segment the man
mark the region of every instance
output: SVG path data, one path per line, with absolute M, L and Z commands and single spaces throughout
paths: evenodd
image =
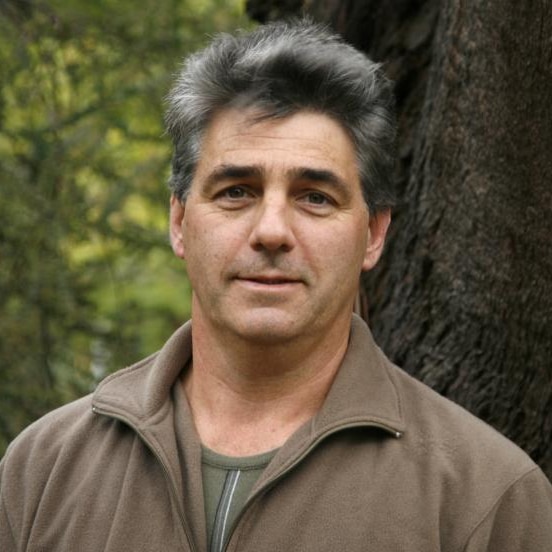
M 1 465 L 0 550 L 149 550 L 320 551 L 544 551 L 552 548 L 552 488 L 542 473 L 523 452 L 481 422 L 393 366 L 374 343 L 366 325 L 352 314 L 360 272 L 371 269 L 380 258 L 390 217 L 394 130 L 390 86 L 378 66 L 325 30 L 308 23 L 278 23 L 238 37 L 222 36 L 186 62 L 170 96 L 167 125 L 175 146 L 170 217 L 171 244 L 177 256 L 185 260 L 193 289 L 192 320 L 175 333 L 160 352 L 107 378 L 92 395 L 53 412 L 27 429 L 11 446 Z

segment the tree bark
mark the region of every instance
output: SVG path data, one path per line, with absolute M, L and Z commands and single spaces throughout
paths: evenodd
M 395 79 L 399 113 L 400 161 L 397 172 L 400 200 L 384 259 L 363 281 L 369 305 L 369 320 L 377 339 L 387 354 L 407 371 L 487 421 L 526 450 L 552 478 L 552 3 L 508 0 L 437 0 L 375 2 L 371 0 L 303 1 L 303 9 L 332 24 L 346 39 L 376 59 L 385 62 L 388 74 Z

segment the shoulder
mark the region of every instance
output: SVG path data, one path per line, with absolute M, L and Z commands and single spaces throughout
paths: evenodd
M 155 354 L 126 368 L 121 369 L 106 377 L 98 386 L 96 391 L 51 411 L 31 424 L 19 434 L 9 446 L 3 459 L 4 473 L 12 468 L 22 472 L 26 469 L 30 472 L 47 470 L 49 466 L 54 464 L 61 455 L 74 455 L 80 450 L 86 456 L 100 441 L 104 439 L 116 420 L 97 415 L 94 411 L 94 399 L 98 392 L 115 384 L 117 389 L 119 402 L 126 396 L 131 398 L 137 389 L 136 380 L 143 380 L 147 378 L 147 372 L 151 367 Z M 141 373 L 138 378 L 132 376 L 137 373 Z
M 463 524 L 467 533 L 483 538 L 499 526 L 502 532 L 515 531 L 515 517 L 523 518 L 528 523 L 533 519 L 542 530 L 545 516 L 552 517 L 552 487 L 540 469 L 527 454 L 507 438 L 460 406 L 437 393 L 399 368 L 389 364 L 388 368 L 397 388 L 407 429 L 403 436 L 404 453 L 416 467 L 416 476 L 421 484 L 439 494 L 445 511 L 462 512 Z M 451 527 L 456 526 L 459 520 L 450 519 Z M 540 513 L 535 510 L 536 503 L 540 504 Z M 547 531 L 547 538 L 552 538 L 551 531 Z M 552 526 L 548 521 L 544 524 Z
M 28 426 L 9 446 L 3 460 L 4 464 L 15 464 L 22 466 L 29 457 L 46 459 L 68 440 L 73 436 L 83 435 L 93 418 L 91 403 L 91 394 L 55 409 Z M 35 451 L 40 454 L 35 456 Z
M 18 504 L 38 504 L 44 492 L 65 481 L 76 479 L 89 471 L 96 464 L 107 439 L 122 431 L 113 422 L 97 415 L 92 410 L 92 396 L 89 395 L 50 412 L 29 426 L 10 444 L 0 465 L 0 491 L 4 503 L 13 508 Z
M 492 465 L 494 472 L 506 478 L 520 476 L 535 468 L 535 464 L 524 451 L 496 430 L 457 404 L 441 395 L 389 362 L 388 369 L 398 390 L 403 414 L 407 428 L 405 436 L 412 451 L 419 454 L 436 456 L 445 466 L 454 466 L 455 470 L 467 471 L 481 469 L 489 470 Z
M 94 416 L 91 409 L 91 397 L 88 396 L 54 410 L 27 427 L 9 446 L 0 464 L 0 519 L 7 519 L 4 529 L 10 527 L 12 535 L 22 535 L 25 527 L 30 527 L 32 523 L 23 521 L 33 516 L 47 490 L 58 486 L 76 470 L 82 470 L 86 463 L 86 455 L 77 454 L 81 443 L 85 443 L 94 425 Z M 7 536 L 0 531 L 0 544 Z
M 130 431 L 117 420 L 97 415 L 93 408 L 94 392 L 56 409 L 43 416 L 23 430 L 10 444 L 1 462 L 0 481 L 2 493 L 6 496 L 10 491 L 24 488 L 37 492 L 46 485 L 52 473 L 60 475 L 71 471 L 84 470 L 99 457 L 101 448 L 107 446 L 109 441 L 119 442 L 124 446 L 125 439 L 121 438 Z M 109 376 L 98 387 L 104 386 L 104 382 L 124 378 L 126 373 L 142 369 L 146 363 L 142 362 L 118 371 Z M 31 485 L 23 485 L 24 481 L 33 483 Z
M 8 519 L 11 532 L 24 540 L 34 525 L 34 519 L 41 512 L 56 510 L 61 503 L 68 504 L 68 496 L 76 500 L 86 492 L 93 493 L 94 488 L 114 470 L 121 473 L 135 447 L 135 435 L 127 426 L 115 419 L 97 415 L 93 410 L 93 397 L 91 394 L 50 412 L 26 428 L 9 446 L 0 464 L 0 526 L 3 518 Z M 0 530 L 0 544 L 5 536 Z
M 533 461 L 518 447 L 497 431 L 459 405 L 439 394 L 392 363 L 375 343 L 371 334 L 364 322 L 353 319 L 352 347 L 350 355 L 358 365 L 350 378 L 357 386 L 348 388 L 349 395 L 359 386 L 362 401 L 372 403 L 372 411 L 378 404 L 380 409 L 386 407 L 396 421 L 396 426 L 402 435 L 400 450 L 407 456 L 413 465 L 430 466 L 434 476 L 456 474 L 479 476 L 491 471 L 503 482 L 522 475 L 535 468 Z M 381 399 L 384 394 L 387 398 Z
M 438 506 L 442 535 L 454 535 L 454 541 L 467 551 L 493 550 L 510 551 L 547 549 L 552 539 L 552 486 L 540 469 L 527 454 L 507 438 L 460 406 L 442 396 L 387 361 L 387 368 L 397 390 L 406 429 L 401 439 L 405 479 L 424 489 L 424 495 L 433 498 Z M 536 547 L 528 547 L 520 541 L 524 539 L 532 539 Z

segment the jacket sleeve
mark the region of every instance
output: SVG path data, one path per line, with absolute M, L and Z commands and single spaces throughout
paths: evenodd
M 3 552 L 15 552 L 17 549 L 13 533 L 13 530 L 9 520 L 7 508 L 5 501 L 5 482 L 3 477 L 4 473 L 4 459 L 0 463 L 0 550 Z
M 513 483 L 497 501 L 479 524 L 472 532 L 462 552 L 536 552 L 552 550 L 552 486 L 546 477 L 538 467 L 534 469 Z

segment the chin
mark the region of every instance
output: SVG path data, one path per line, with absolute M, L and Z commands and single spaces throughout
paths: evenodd
M 304 333 L 294 320 L 286 317 L 262 316 L 253 316 L 245 320 L 239 321 L 235 319 L 234 332 L 244 340 L 253 341 L 257 344 L 270 345 L 278 345 L 288 343 L 300 335 Z

